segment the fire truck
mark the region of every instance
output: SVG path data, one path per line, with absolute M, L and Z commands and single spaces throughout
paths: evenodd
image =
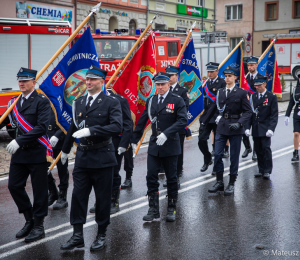
M 31 68 L 40 71 L 48 61 L 62 45 L 72 33 L 71 23 L 64 21 L 58 21 L 34 19 L 0 18 L 0 76 L 1 80 L 0 87 L 0 116 L 6 110 L 8 101 L 14 96 L 20 94 L 16 76 L 21 66 L 22 67 Z M 53 67 L 49 68 L 49 73 L 53 68 Z M 54 65 L 54 66 L 58 63 L 58 59 Z M 62 58 L 63 52 L 59 58 Z
M 106 79 L 106 83 L 109 80 L 121 63 L 132 47 L 140 36 L 142 29 L 137 29 L 135 35 L 128 35 L 128 29 L 117 29 L 113 32 L 108 32 L 100 31 L 100 29 L 96 29 L 95 33 L 92 34 L 99 60 L 100 67 L 108 72 Z M 156 60 L 157 62 L 156 71 L 165 71 L 165 68 L 169 65 L 173 65 L 175 62 L 181 48 L 181 39 L 177 37 L 173 36 L 163 36 L 158 32 L 155 33 L 156 45 Z M 79 38 L 83 34 L 77 34 L 75 41 Z M 125 65 L 128 63 L 133 55 L 129 59 Z M 180 32 L 183 34 L 187 34 Z
M 291 33 L 287 34 L 270 34 L 262 35 L 266 38 L 274 39 L 276 35 L 277 39 L 275 43 L 277 59 L 279 73 L 282 74 L 291 74 L 294 78 L 296 81 L 298 78 L 299 73 L 300 75 L 300 34 L 294 34 Z

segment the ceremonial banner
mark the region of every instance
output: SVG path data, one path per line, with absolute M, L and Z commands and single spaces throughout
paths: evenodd
M 276 50 L 274 46 L 274 43 L 270 43 L 273 45 L 271 47 L 266 54 L 262 57 L 260 57 L 260 62 L 258 65 L 257 70 L 259 73 L 268 77 L 267 90 L 272 92 L 277 95 L 277 97 L 281 98 L 282 96 L 281 88 L 281 84 L 278 71 L 277 59 L 276 54 Z
M 87 90 L 85 76 L 88 69 L 92 65 L 100 67 L 98 58 L 93 39 L 91 35 L 90 28 L 88 28 L 84 33 L 58 64 L 55 68 L 43 82 L 40 86 L 40 90 L 48 97 L 52 104 L 52 108 L 56 114 L 57 125 L 61 127 L 62 130 L 67 131 L 72 121 L 72 104 L 75 99 L 79 97 L 87 94 Z
M 238 77 L 236 84 L 238 86 L 240 86 L 240 80 L 242 79 L 242 75 L 244 75 L 243 68 L 243 52 L 241 44 L 243 42 L 240 42 L 235 48 L 227 57 L 222 63 L 220 67 L 219 66 L 219 71 L 218 76 L 224 79 L 225 77 L 223 73 L 223 72 L 226 68 L 226 67 L 230 66 L 240 71 L 240 75 Z
M 113 91 L 127 98 L 129 103 L 135 125 L 136 125 L 145 108 L 146 103 L 147 99 L 156 93 L 156 88 L 153 80 L 152 79 L 156 73 L 155 39 L 152 31 L 144 42 L 138 49 L 112 87 Z
M 193 40 L 191 40 L 188 44 L 184 52 L 180 65 L 180 70 L 179 85 L 186 88 L 188 90 L 189 100 L 188 123 L 188 127 L 193 123 L 199 118 L 203 111 L 204 107 L 203 90 L 201 82 L 201 78 L 198 65 L 197 66 L 197 61 L 195 51 Z

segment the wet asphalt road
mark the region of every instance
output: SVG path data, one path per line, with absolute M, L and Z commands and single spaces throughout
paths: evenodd
M 7 188 L 7 179 L 0 179 L 0 259 L 19 259 L 23 260 L 32 259 L 293 259 L 299 257 L 300 253 L 300 210 L 298 206 L 300 198 L 300 172 L 298 163 L 291 164 L 290 160 L 292 155 L 293 145 L 292 123 L 287 127 L 283 124 L 284 116 L 280 116 L 278 125 L 272 143 L 274 169 L 270 180 L 257 179 L 253 176 L 257 169 L 256 163 L 251 160 L 251 156 L 240 160 L 239 175 L 236 183 L 234 196 L 224 197 L 223 193 L 217 194 L 210 194 L 206 191 L 214 184 L 215 178 L 211 176 L 212 166 L 203 174 L 199 170 L 203 163 L 203 158 L 197 146 L 197 136 L 185 143 L 184 169 L 177 207 L 177 220 L 173 223 L 165 222 L 167 206 L 166 189 L 161 186 L 165 179 L 165 175 L 160 175 L 160 209 L 161 217 L 159 221 L 145 223 L 142 218 L 148 210 L 146 192 L 146 165 L 147 147 L 142 148 L 135 161 L 133 180 L 133 187 L 129 190 L 122 190 L 120 199 L 121 211 L 111 216 L 111 223 L 108 228 L 107 237 L 107 246 L 103 251 L 91 253 L 89 249 L 97 233 L 97 228 L 93 214 L 88 213 L 87 222 L 84 229 L 85 247 L 68 252 L 59 250 L 60 245 L 68 240 L 72 234 L 72 228 L 69 223 L 69 217 L 70 207 L 60 211 L 54 211 L 49 206 L 49 213 L 45 221 L 46 237 L 38 242 L 27 244 L 23 240 L 16 240 L 15 235 L 24 224 L 24 216 L 19 214 Z M 68 191 L 68 200 L 70 204 L 73 183 L 70 177 L 70 187 Z M 229 159 L 224 159 L 226 176 L 228 173 Z M 32 197 L 30 179 L 27 186 L 28 194 Z M 93 191 L 90 197 L 89 206 L 93 206 L 94 200 Z M 123 182 L 125 173 L 122 169 L 121 174 Z M 74 165 L 69 165 L 70 174 Z M 227 186 L 228 176 L 224 179 Z M 54 177 L 59 178 L 54 170 Z M 242 144 L 241 153 L 245 150 Z

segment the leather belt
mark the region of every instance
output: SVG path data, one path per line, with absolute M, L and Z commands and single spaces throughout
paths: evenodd
M 240 115 L 236 115 L 225 113 L 224 113 L 223 117 L 226 119 L 238 119 L 242 116 Z
M 158 136 L 163 132 L 161 131 L 156 131 L 156 135 L 155 133 L 154 136 Z
M 100 142 L 102 143 L 91 144 L 89 145 L 85 145 L 81 143 L 79 143 L 78 148 L 82 149 L 84 151 L 93 150 L 101 148 L 106 146 L 112 143 L 112 138 L 111 138 L 106 141 Z

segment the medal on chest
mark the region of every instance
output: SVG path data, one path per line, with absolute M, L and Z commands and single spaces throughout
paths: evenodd
M 166 112 L 173 113 L 174 113 L 174 104 L 167 104 L 166 108 Z

